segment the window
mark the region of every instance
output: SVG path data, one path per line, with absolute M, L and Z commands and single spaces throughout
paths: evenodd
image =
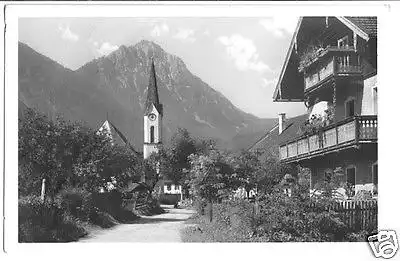
M 351 117 L 355 115 L 355 99 L 353 98 L 351 98 L 345 102 L 345 105 L 346 117 Z
M 332 179 L 333 173 L 332 169 L 326 169 L 324 173 L 324 178 L 326 182 L 330 183 Z
M 151 126 L 150 129 L 150 143 L 154 143 L 154 126 Z
M 167 184 L 167 191 L 171 191 L 171 184 Z
M 355 192 L 356 174 L 356 168 L 352 166 L 353 167 L 348 167 L 346 170 L 346 180 L 347 184 L 351 191 L 349 196 L 354 196 Z
M 372 182 L 373 180 L 374 189 L 373 194 L 376 195 L 377 195 L 378 191 L 378 164 L 376 163 L 372 165 Z
M 339 49 L 340 48 L 348 48 L 349 46 L 349 40 L 348 36 L 346 36 L 342 38 L 337 41 Z
M 291 188 L 284 188 L 284 194 L 285 194 L 289 197 L 291 197 Z

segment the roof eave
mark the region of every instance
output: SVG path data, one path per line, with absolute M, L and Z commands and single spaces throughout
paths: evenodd
M 281 71 L 279 76 L 278 80 L 273 96 L 273 101 L 276 102 L 280 102 L 281 100 L 281 98 L 278 98 L 278 93 L 280 97 L 281 97 L 281 86 L 282 80 L 284 75 L 289 61 L 293 51 L 296 41 L 297 36 L 303 17 L 300 17 L 292 37 L 291 43 L 290 43 L 288 52 L 287 52 L 285 60 Z
M 369 35 L 359 27 L 356 25 L 351 21 L 345 17 L 340 16 L 336 18 L 340 21 L 350 29 L 362 38 L 367 41 L 369 40 Z

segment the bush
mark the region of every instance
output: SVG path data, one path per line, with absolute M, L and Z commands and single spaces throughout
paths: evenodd
M 245 200 L 234 200 L 226 201 L 220 204 L 215 204 L 213 210 L 213 219 L 211 223 L 204 217 L 196 220 L 200 227 L 201 233 L 197 230 L 189 231 L 185 231 L 190 235 L 185 237 L 189 242 L 192 236 L 201 241 L 212 242 L 304 242 L 339 241 L 349 240 L 346 233 L 349 230 L 340 218 L 340 214 L 326 207 L 331 203 L 322 200 L 314 201 L 307 196 L 298 195 L 295 190 L 291 198 L 278 191 L 265 196 L 257 201 L 258 206 L 257 208 L 251 203 Z
M 92 216 L 91 220 L 91 224 L 92 223 L 103 228 L 110 228 L 118 224 L 118 221 L 108 213 L 104 212 L 96 212 L 96 214 Z
M 329 209 L 329 205 L 333 204 L 333 200 L 320 198 L 316 201 L 301 193 L 295 192 L 291 198 L 281 193 L 276 193 L 266 196 L 260 203 L 260 211 L 256 218 L 256 235 L 264 241 L 278 241 L 282 242 L 291 241 L 304 241 L 309 242 L 318 241 L 343 241 L 347 227 L 341 219 L 339 213 Z
M 215 204 L 213 208 L 213 223 L 217 225 L 213 227 L 217 233 L 221 235 L 217 237 L 217 241 L 222 242 L 228 241 L 229 242 L 248 241 L 253 233 L 253 227 L 254 223 L 253 214 L 254 209 L 252 204 L 245 200 L 234 200 L 230 201 L 227 201 L 220 204 Z
M 135 220 L 139 217 L 131 211 L 124 208 L 124 203 L 123 194 L 117 190 L 113 190 L 105 193 L 100 193 L 92 194 L 93 204 L 95 208 L 99 215 L 91 219 L 91 222 L 97 225 L 104 227 L 104 222 L 108 224 L 108 223 L 112 222 L 116 223 L 121 222 L 126 222 Z M 106 219 L 108 214 L 114 219 L 109 222 L 103 220 Z M 109 225 L 105 225 L 106 227 Z
M 369 231 L 361 230 L 363 231 L 348 233 L 346 236 L 346 241 L 355 242 L 367 242 L 368 240 L 368 236 L 369 236 L 376 233 L 367 232 Z
M 192 199 L 187 198 L 185 199 L 184 199 L 181 201 L 179 206 L 182 208 L 192 208 L 194 207 L 194 203 Z
M 207 205 L 207 203 L 205 199 L 198 198 L 194 198 L 196 199 L 193 202 L 193 204 L 197 213 L 200 215 L 205 215 L 205 209 Z
M 43 225 L 47 226 L 51 228 L 57 227 L 62 221 L 62 211 L 59 206 L 54 202 L 47 200 L 44 203 L 38 196 L 30 196 L 19 199 L 18 203 L 19 207 L 19 223 L 21 224 L 30 222 L 33 225 Z
M 249 241 L 253 233 L 253 205 L 249 202 L 245 200 L 235 200 L 231 201 L 225 201 L 218 204 L 214 204 L 212 209 L 213 215 L 213 219 L 210 223 L 207 218 L 195 215 L 191 220 L 198 225 L 196 226 L 191 226 L 182 231 L 184 241 L 195 242 L 244 242 Z
M 354 199 L 355 201 L 370 200 L 373 198 L 371 192 L 367 190 L 359 190 L 354 197 Z
M 56 196 L 56 200 L 63 210 L 73 216 L 83 221 L 90 221 L 91 217 L 96 214 L 97 210 L 94 205 L 94 201 L 91 193 L 83 189 L 77 188 L 70 188 L 63 190 Z
M 165 212 L 163 208 L 161 208 L 159 203 L 157 199 L 150 197 L 150 198 L 146 200 L 146 201 L 142 206 L 137 208 L 135 211 L 138 215 L 142 215 L 149 216 L 159 214 L 161 214 Z
M 64 213 L 60 206 L 55 202 L 48 200 L 42 202 L 40 198 L 36 196 L 30 196 L 19 199 L 18 203 L 19 209 L 18 217 L 19 225 L 19 242 L 64 242 L 73 241 L 85 235 L 86 233 L 82 223 L 78 220 L 67 213 Z
M 110 191 L 112 192 L 98 193 L 93 193 L 94 206 L 99 210 L 99 211 L 108 213 L 113 216 L 116 217 L 120 208 L 122 208 L 123 200 L 122 193 L 119 192 L 115 190 Z

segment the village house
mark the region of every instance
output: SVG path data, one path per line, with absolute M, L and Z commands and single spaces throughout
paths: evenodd
M 378 188 L 377 133 L 377 17 L 301 17 L 297 25 L 273 96 L 274 102 L 304 102 L 308 114 L 287 120 L 284 113 L 279 115 L 279 122 L 276 128 L 280 162 L 299 165 L 311 169 L 311 188 L 319 181 L 325 180 L 329 181 L 337 168 L 342 169 L 343 179 L 351 188 L 350 197 L 361 190 L 371 191 L 376 196 Z M 259 143 L 263 142 L 262 138 Z

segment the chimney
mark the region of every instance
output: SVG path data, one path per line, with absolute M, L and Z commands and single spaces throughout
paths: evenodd
M 285 128 L 286 114 L 284 113 L 280 113 L 279 115 L 278 113 L 278 118 L 279 130 L 279 134 L 281 134 Z

